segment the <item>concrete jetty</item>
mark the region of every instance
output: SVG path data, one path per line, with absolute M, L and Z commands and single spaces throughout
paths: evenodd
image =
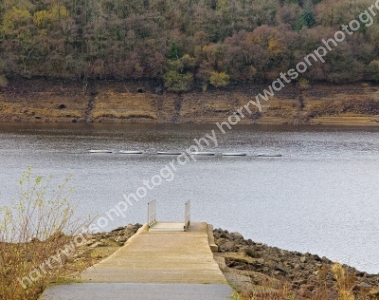
M 233 293 L 213 256 L 210 246 L 211 239 L 209 236 L 207 223 L 191 223 L 186 232 L 166 231 L 149 232 L 147 224 L 140 228 L 137 233 L 128 240 L 125 245 L 108 258 L 81 273 L 80 279 L 83 283 L 55 286 L 47 289 L 40 299 L 45 300 L 92 299 L 185 299 L 191 300 L 200 299 L 228 299 Z

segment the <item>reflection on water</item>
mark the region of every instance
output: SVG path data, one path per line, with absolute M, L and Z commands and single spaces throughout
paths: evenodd
M 379 216 L 379 134 L 376 128 L 283 127 L 242 126 L 235 128 L 226 135 L 221 135 L 216 126 L 174 125 L 76 125 L 58 124 L 6 125 L 0 124 L 0 203 L 9 203 L 17 194 L 17 183 L 23 170 L 32 164 L 36 174 L 54 175 L 58 183 L 69 174 L 73 174 L 72 184 L 77 188 L 73 198 L 78 204 L 78 213 L 83 216 L 105 213 L 123 199 L 123 194 L 134 192 L 142 185 L 144 179 L 149 180 L 175 158 L 154 156 L 157 151 L 183 151 L 193 144 L 193 140 L 215 129 L 219 146 L 207 150 L 217 152 L 247 152 L 248 157 L 199 157 L 196 161 L 179 168 L 172 182 L 165 181 L 128 209 L 126 219 L 119 218 L 110 224 L 109 229 L 125 223 L 145 222 L 147 208 L 146 203 L 154 199 L 158 199 L 158 218 L 164 220 L 183 220 L 184 201 L 192 200 L 192 219 L 200 221 L 207 221 L 217 227 L 240 232 L 246 237 L 285 249 L 316 253 L 350 264 L 371 272 L 379 272 L 378 246 Z M 129 156 L 118 154 L 88 155 L 88 149 L 141 150 L 146 153 L 141 156 Z M 261 153 L 282 153 L 282 158 L 259 158 L 255 156 Z

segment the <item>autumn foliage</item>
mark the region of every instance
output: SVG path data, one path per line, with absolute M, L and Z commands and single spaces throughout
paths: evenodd
M 184 92 L 206 85 L 220 87 L 241 82 L 268 81 L 277 78 L 280 73 L 292 68 L 307 54 L 321 45 L 321 40 L 329 38 L 344 24 L 348 23 L 374 3 L 368 0 L 146 0 L 3 0 L 0 5 L 0 87 L 6 85 L 8 79 L 19 77 L 29 78 L 38 77 L 77 80 L 89 79 L 136 80 L 158 80 L 167 91 Z M 306 80 L 342 83 L 364 80 L 379 81 L 379 23 L 374 22 L 370 27 L 362 25 L 359 31 L 350 36 L 327 56 L 325 64 L 317 63 L 304 75 Z

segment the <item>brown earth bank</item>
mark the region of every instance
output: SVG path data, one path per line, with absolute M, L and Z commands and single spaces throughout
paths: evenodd
M 372 299 L 379 299 L 379 275 L 370 274 L 359 271 L 352 267 L 333 262 L 327 258 L 313 254 L 296 252 L 283 250 L 276 247 L 270 247 L 265 244 L 255 242 L 250 239 L 245 240 L 239 232 L 230 232 L 217 228 L 213 233 L 218 250 L 215 256 L 228 281 L 238 292 L 241 296 L 247 299 L 310 299 L 314 300 L 333 299 L 337 300 Z
M 183 94 L 165 93 L 158 82 L 140 82 L 136 81 L 124 82 L 101 81 L 93 82 L 68 82 L 37 79 L 29 80 L 11 80 L 7 87 L 0 90 L 0 122 L 63 122 L 82 123 L 86 122 L 105 123 L 212 123 L 225 121 L 239 109 L 268 87 L 264 84 L 246 85 L 239 85 L 226 89 L 212 89 Z M 263 111 L 259 112 L 257 107 L 250 105 L 251 114 L 244 109 L 240 115 L 240 124 L 277 124 L 374 125 L 379 126 L 379 85 L 364 83 L 345 85 L 319 84 L 302 88 L 294 83 L 287 86 L 268 101 L 261 101 Z M 232 122 L 236 122 L 236 117 L 231 117 Z

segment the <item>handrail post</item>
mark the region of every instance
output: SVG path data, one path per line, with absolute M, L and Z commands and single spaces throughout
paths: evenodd
M 188 228 L 190 225 L 191 209 L 191 205 L 190 200 L 185 203 L 185 219 L 184 230 L 188 229 Z
M 157 222 L 156 217 L 156 200 L 154 200 L 148 203 L 148 227 L 150 228 Z

